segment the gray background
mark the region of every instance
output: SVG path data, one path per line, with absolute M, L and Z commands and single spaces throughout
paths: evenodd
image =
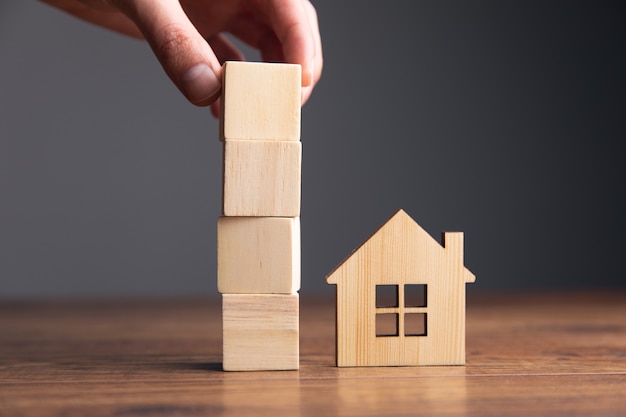
M 302 138 L 304 148 L 302 217 L 303 293 L 334 291 L 324 283 L 324 275 L 401 206 L 435 237 L 445 230 L 465 231 L 466 264 L 479 278 L 472 291 L 506 289 L 626 288 L 624 273 L 625 228 L 624 141 L 626 137 L 626 14 L 620 2 L 474 2 L 458 1 L 400 2 L 316 0 L 326 55 L 322 82 L 303 111 Z M 3 0 L 0 4 L 0 297 L 216 294 L 215 223 L 220 211 L 221 167 L 217 127 L 208 110 L 188 105 L 163 73 L 145 44 L 86 24 L 35 1 Z

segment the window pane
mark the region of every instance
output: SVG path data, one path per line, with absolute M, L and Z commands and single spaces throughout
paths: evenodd
M 427 336 L 427 313 L 407 313 L 404 317 L 404 328 L 405 336 Z
M 383 314 L 376 314 L 376 337 L 393 336 L 399 336 L 398 325 L 398 314 L 390 313 Z
M 376 285 L 376 308 L 395 307 L 399 307 L 398 298 L 398 285 Z
M 427 307 L 427 285 L 423 284 L 408 284 L 404 286 L 405 295 L 404 293 L 405 302 L 404 307 Z

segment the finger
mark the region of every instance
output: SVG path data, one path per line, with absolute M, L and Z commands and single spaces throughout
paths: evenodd
M 219 119 L 221 111 L 220 98 L 219 98 L 212 104 L 211 105 L 211 112 L 214 117 L 214 118 Z
M 253 48 L 259 49 L 265 38 L 270 34 L 274 33 L 273 29 L 265 23 L 261 22 L 263 20 L 252 16 L 241 16 L 229 22 L 224 31 L 229 32 L 243 42 Z
M 258 49 L 261 54 L 261 59 L 266 62 L 285 62 L 285 59 L 281 43 L 271 27 L 263 23 L 256 19 L 242 17 L 229 23 L 226 29 L 240 40 L 253 48 Z
M 113 6 L 96 8 L 90 2 L 77 2 L 73 0 L 56 1 L 48 0 L 42 0 L 42 1 L 60 9 L 81 19 L 106 28 L 135 38 L 143 38 L 141 33 L 133 22 L 128 17 L 121 13 Z
M 267 15 L 276 35 L 282 46 L 286 62 L 300 64 L 302 67 L 302 85 L 307 86 L 312 84 L 314 79 L 315 51 L 315 41 L 310 26 L 310 21 L 305 8 L 305 2 L 301 0 L 269 0 L 267 4 Z
M 239 49 L 234 46 L 225 36 L 219 34 L 208 40 L 219 61 L 222 65 L 226 61 L 240 61 L 244 59 L 244 56 Z M 211 114 L 218 120 L 220 116 L 220 98 L 218 97 L 211 105 Z
M 261 53 L 261 59 L 266 62 L 285 62 L 285 58 L 281 43 L 280 42 L 274 33 L 268 30 L 266 34 L 260 41 L 258 47 Z
M 116 0 L 115 4 L 136 23 L 153 50 L 157 58 L 170 78 L 191 103 L 201 106 L 210 105 L 218 97 L 221 86 L 221 66 L 217 58 L 209 45 L 198 32 L 186 15 L 177 0 L 136 0 L 132 1 L 124 0 Z
M 244 56 L 242 52 L 234 45 L 224 36 L 219 34 L 208 39 L 209 44 L 217 57 L 221 65 L 226 61 L 239 61 L 244 60 Z
M 305 1 L 305 8 L 309 22 L 309 26 L 314 40 L 314 59 L 313 84 L 317 83 L 321 77 L 323 66 L 323 58 L 322 45 L 317 13 L 313 5 L 309 1 Z
M 308 86 L 303 87 L 302 92 L 302 105 L 306 103 L 310 96 L 314 87 L 318 82 L 321 77 L 323 66 L 323 58 L 321 37 L 319 29 L 318 19 L 316 10 L 310 2 L 306 0 L 305 8 L 314 40 L 315 48 L 314 58 L 313 77 L 312 83 Z
M 308 100 L 311 95 L 313 87 L 311 86 L 303 86 L 301 92 L 301 102 L 303 106 Z

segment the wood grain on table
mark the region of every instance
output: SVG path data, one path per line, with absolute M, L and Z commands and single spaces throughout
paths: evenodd
M 105 416 L 303 415 L 320 416 L 418 415 L 569 416 L 626 416 L 626 292 L 604 293 L 495 295 L 469 294 L 467 320 L 467 366 L 442 367 L 370 368 L 335 368 L 335 310 L 333 297 L 301 296 L 301 367 L 300 371 L 227 373 L 221 371 L 221 326 L 219 298 L 193 299 L 32 301 L 0 301 L 0 416 Z

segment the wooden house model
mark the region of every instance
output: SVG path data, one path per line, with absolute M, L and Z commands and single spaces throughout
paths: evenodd
M 365 242 L 358 248 L 326 278 L 328 284 L 337 284 L 336 344 L 337 367 L 362 366 L 464 365 L 465 359 L 465 284 L 475 282 L 475 276 L 463 265 L 463 232 L 443 233 L 443 247 L 402 210 L 399 210 Z

